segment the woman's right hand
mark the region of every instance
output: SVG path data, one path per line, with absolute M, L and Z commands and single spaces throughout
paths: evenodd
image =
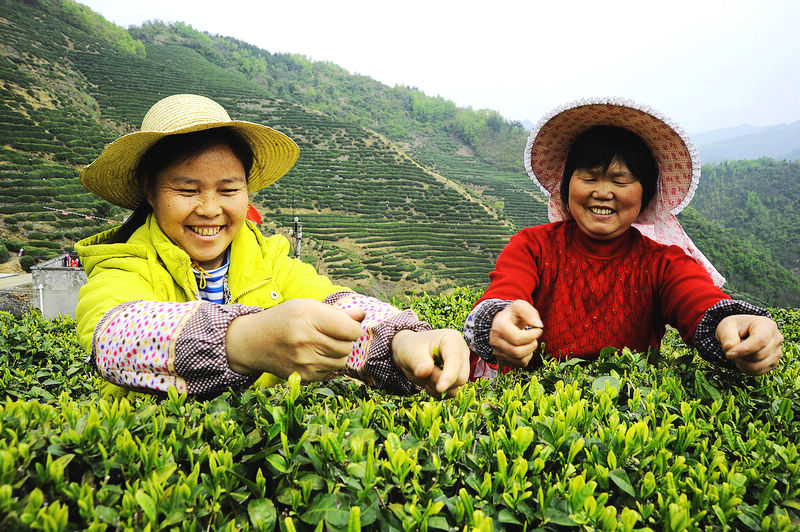
M 226 335 L 226 350 L 229 365 L 233 371 L 242 374 L 268 372 L 285 379 L 294 372 L 298 373 L 304 381 L 315 381 L 323 379 L 344 368 L 354 342 L 364 333 L 359 322 L 363 317 L 363 311 L 355 310 L 347 311 L 335 308 L 313 299 L 293 299 L 257 313 L 238 317 L 231 322 Z
M 489 337 L 489 343 L 497 359 L 499 364 L 516 368 L 526 367 L 539 345 L 538 340 L 543 332 L 543 324 L 537 310 L 529 303 L 523 300 L 516 300 L 494 317 Z

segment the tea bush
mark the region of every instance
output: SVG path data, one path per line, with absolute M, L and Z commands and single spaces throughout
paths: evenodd
M 303 386 L 296 378 L 270 389 L 251 389 L 204 402 L 171 392 L 165 397 L 103 398 L 94 391 L 99 379 L 88 370 L 70 318 L 46 320 L 33 313 L 18 319 L 0 313 L 0 382 L 5 396 L 0 408 L 0 525 L 1 529 L 90 530 L 137 529 L 213 530 L 491 530 L 495 529 L 548 530 L 797 530 L 800 525 L 800 403 L 800 309 L 774 311 L 786 340 L 780 368 L 765 377 L 746 377 L 709 366 L 672 333 L 664 341 L 661 355 L 606 349 L 593 363 L 546 361 L 535 373 L 518 373 L 464 386 L 456 398 L 442 401 L 423 396 L 393 397 L 344 378 Z M 438 326 L 459 326 L 478 293 L 460 288 L 448 296 L 415 295 L 401 304 Z

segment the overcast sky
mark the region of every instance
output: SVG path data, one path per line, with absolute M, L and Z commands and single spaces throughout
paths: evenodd
M 655 108 L 694 133 L 744 124 L 763 126 L 800 120 L 800 40 L 797 23 L 800 18 L 800 2 L 792 0 L 557 1 L 483 1 L 405 0 L 401 2 L 332 0 L 213 0 L 78 0 L 120 26 L 138 25 L 147 20 L 182 21 L 201 31 L 234 37 L 272 52 L 289 52 L 335 63 L 351 72 L 366 75 L 392 86 L 398 84 L 416 87 L 430 96 L 440 95 L 462 107 L 497 109 L 507 119 L 537 121 L 545 112 L 573 99 L 597 96 L 623 96 Z

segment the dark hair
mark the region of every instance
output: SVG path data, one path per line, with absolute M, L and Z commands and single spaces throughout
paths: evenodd
M 563 204 L 567 207 L 569 199 L 569 184 L 573 173 L 579 169 L 593 169 L 601 166 L 604 173 L 615 160 L 625 164 L 634 177 L 641 183 L 643 189 L 641 210 L 645 209 L 655 194 L 659 170 L 658 165 L 651 150 L 641 137 L 629 130 L 621 127 L 600 125 L 591 127 L 576 137 L 568 152 L 563 174 L 560 190 Z
M 140 158 L 136 171 L 136 178 L 142 191 L 153 192 L 158 173 L 173 164 L 191 159 L 211 147 L 222 144 L 227 145 L 234 153 L 243 165 L 246 177 L 249 182 L 249 174 L 255 157 L 250 147 L 236 131 L 226 127 L 211 129 L 164 137 L 155 144 Z M 145 223 L 147 217 L 152 211 L 152 207 L 143 195 L 141 202 L 110 239 L 109 243 L 126 242 L 137 228 Z

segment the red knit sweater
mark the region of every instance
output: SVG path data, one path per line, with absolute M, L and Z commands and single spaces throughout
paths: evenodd
M 691 343 L 696 328 L 707 309 L 728 296 L 715 286 L 706 271 L 677 246 L 665 246 L 643 236 L 634 228 L 612 241 L 593 240 L 582 233 L 573 220 L 527 228 L 515 235 L 503 250 L 490 277 L 492 283 L 480 299 L 526 300 L 538 310 L 545 326 L 541 339 L 547 352 L 559 357 L 572 356 L 595 358 L 601 349 L 608 346 L 644 351 L 649 347 L 660 345 L 667 322 L 678 329 L 685 341 Z

